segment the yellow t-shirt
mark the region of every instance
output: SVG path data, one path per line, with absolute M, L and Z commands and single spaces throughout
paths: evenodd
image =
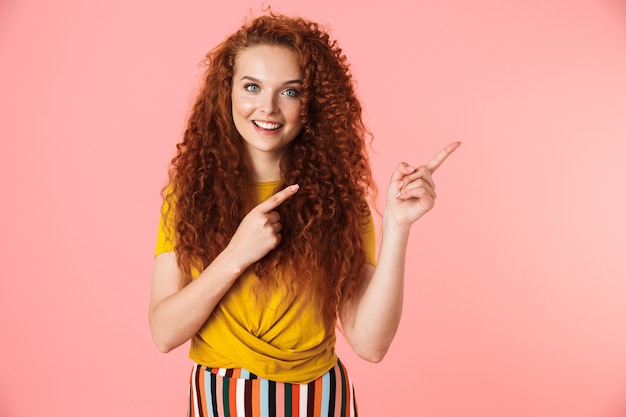
M 206 322 L 192 338 L 189 356 L 195 362 L 209 367 L 244 368 L 257 375 L 271 380 L 295 383 L 308 383 L 328 371 L 336 363 L 335 344 L 335 333 L 329 334 L 316 308 L 298 299 L 290 303 L 284 302 L 284 294 L 279 290 L 261 303 L 256 299 L 252 291 L 252 286 L 257 277 L 248 270 L 235 283 L 222 299 Z M 162 217 L 158 233 L 156 254 L 173 251 L 175 246 L 173 230 L 166 231 L 172 225 Z M 375 235 L 372 217 L 363 230 L 367 262 L 375 265 Z M 264 201 L 275 192 L 279 182 L 257 183 L 258 202 Z

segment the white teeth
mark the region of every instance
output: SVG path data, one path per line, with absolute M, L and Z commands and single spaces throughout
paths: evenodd
M 282 126 L 281 125 L 281 124 L 274 123 L 270 123 L 258 121 L 254 121 L 255 125 L 264 129 L 273 130 L 277 129 Z

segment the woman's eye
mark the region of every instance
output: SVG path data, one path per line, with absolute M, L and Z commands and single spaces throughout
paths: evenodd
M 284 91 L 284 94 L 289 97 L 298 97 L 300 93 L 299 92 L 298 90 L 294 89 L 288 89 Z
M 246 84 L 243 88 L 250 92 L 255 92 L 259 91 L 259 87 L 255 84 Z

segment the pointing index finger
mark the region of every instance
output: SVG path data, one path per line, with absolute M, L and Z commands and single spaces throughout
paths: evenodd
M 257 206 L 264 213 L 270 212 L 276 208 L 286 200 L 298 191 L 299 187 L 298 183 L 286 187 L 279 191 Z
M 458 141 L 451 143 L 433 157 L 426 165 L 426 166 L 432 174 L 439 167 L 452 152 L 460 146 L 461 142 Z

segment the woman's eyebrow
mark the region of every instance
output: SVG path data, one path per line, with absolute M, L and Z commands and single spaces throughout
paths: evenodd
M 261 80 L 258 79 L 251 76 L 243 76 L 240 81 L 247 80 L 257 83 L 261 83 Z M 283 85 L 298 84 L 303 84 L 303 81 L 299 79 L 293 79 L 295 80 L 290 80 L 283 83 Z

